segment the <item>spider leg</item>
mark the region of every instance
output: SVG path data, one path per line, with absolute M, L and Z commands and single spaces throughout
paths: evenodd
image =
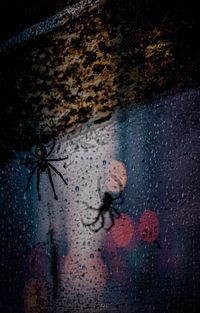
M 82 220 L 83 225 L 86 226 L 91 226 L 97 223 L 100 217 L 100 214 L 98 214 L 94 221 L 90 223 L 86 223 Z
M 117 210 L 117 208 L 116 210 L 113 206 L 112 208 L 113 210 L 117 216 L 118 219 L 119 217 L 120 219 L 121 215 Z
M 99 209 L 91 207 L 90 205 L 88 208 L 90 210 L 99 211 Z
M 47 161 L 60 161 L 65 160 L 69 158 L 68 154 L 67 156 L 63 158 L 51 159 L 47 159 Z
M 102 222 L 100 226 L 96 229 L 94 229 L 94 230 L 90 228 L 92 231 L 96 233 L 97 232 L 101 229 L 104 228 L 104 216 L 101 214 L 98 216 L 101 217 Z
M 48 175 L 51 186 L 53 191 L 55 200 L 58 200 L 58 198 L 56 194 L 54 185 L 52 177 L 50 168 L 48 167 L 47 166 Z
M 65 184 L 65 185 L 69 185 L 68 184 L 61 173 L 52 165 L 49 163 L 47 164 L 55 171 L 58 176 L 60 176 L 60 177 L 63 181 Z
M 87 202 L 83 201 L 82 203 L 86 205 L 87 207 L 87 209 L 98 211 L 99 209 L 94 208 L 90 206 L 89 205 Z
M 34 174 L 36 169 L 38 166 L 37 164 L 32 171 L 28 179 L 25 191 L 27 192 L 28 190 L 29 185 Z
M 106 231 L 108 231 L 113 227 L 114 223 L 114 216 L 112 212 L 110 210 L 109 213 L 111 221 L 111 225 L 107 228 L 106 227 Z
M 103 198 L 104 196 L 101 191 L 100 180 L 100 178 L 98 178 L 98 180 L 97 187 L 99 195 L 101 201 L 103 202 Z
M 40 189 L 39 190 L 40 180 L 40 176 L 39 167 L 37 170 L 37 190 L 39 202 L 41 200 Z
M 53 138 L 53 144 L 50 150 L 47 155 L 47 157 L 53 152 L 55 145 L 55 140 Z

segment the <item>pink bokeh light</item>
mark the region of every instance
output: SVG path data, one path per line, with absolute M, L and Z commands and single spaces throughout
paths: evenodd
M 141 216 L 139 221 L 139 225 L 138 227 L 141 238 L 146 242 L 149 243 L 149 244 L 154 242 L 157 238 L 159 234 L 159 230 L 160 226 L 159 224 L 159 220 L 155 212 L 150 210 L 145 210 Z

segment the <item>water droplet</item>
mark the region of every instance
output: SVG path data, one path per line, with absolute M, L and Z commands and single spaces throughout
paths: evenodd
M 79 186 L 76 186 L 75 189 L 76 192 L 80 191 L 79 190 Z
M 106 165 L 107 161 L 106 163 L 106 160 L 103 160 L 103 165 Z

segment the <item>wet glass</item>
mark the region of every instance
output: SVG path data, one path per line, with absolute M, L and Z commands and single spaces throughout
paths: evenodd
M 127 312 L 178 312 L 182 311 L 198 312 L 198 294 L 200 278 L 199 263 L 200 187 L 199 159 L 200 117 L 200 92 L 198 88 L 186 90 L 176 94 L 163 96 L 154 101 L 141 105 L 131 104 L 123 108 L 117 109 L 109 120 L 96 125 L 92 123 L 84 124 L 71 135 L 66 133 L 56 139 L 54 149 L 48 157 L 52 178 L 39 168 L 39 185 L 37 181 L 37 167 L 33 174 L 32 170 L 39 163 L 27 164 L 38 159 L 28 151 L 19 152 L 11 162 L 0 167 L 1 246 L 1 269 L 2 299 L 0 305 L 4 312 L 26 313 L 39 312 Z M 53 140 L 44 145 L 47 153 L 51 151 Z M 26 186 L 29 178 L 31 178 L 27 191 Z M 36 154 L 35 146 L 31 151 Z

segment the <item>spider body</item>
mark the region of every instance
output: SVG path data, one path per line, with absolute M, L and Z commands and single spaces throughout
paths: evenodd
M 38 160 L 38 166 L 40 170 L 40 173 L 45 172 L 48 166 L 48 162 L 45 160 Z
M 112 196 L 107 192 L 105 192 L 103 197 L 103 201 L 99 208 L 99 214 L 104 214 L 112 210 L 113 206 L 113 200 L 114 200 Z
M 25 162 L 21 164 L 28 166 L 29 165 L 35 165 L 31 172 L 27 182 L 26 191 L 28 191 L 28 188 L 30 184 L 32 178 L 35 172 L 37 171 L 37 187 L 38 199 L 41 200 L 40 189 L 39 184 L 40 186 L 40 176 L 41 174 L 46 172 L 48 175 L 49 179 L 54 195 L 55 200 L 59 199 L 58 198 L 55 189 L 52 177 L 52 171 L 56 173 L 62 179 L 66 186 L 68 184 L 67 183 L 63 176 L 50 162 L 55 162 L 68 159 L 68 156 L 67 156 L 63 158 L 54 159 L 50 159 L 48 158 L 53 151 L 53 150 L 55 146 L 55 142 L 53 140 L 53 144 L 49 152 L 47 150 L 45 146 L 42 142 L 40 142 L 36 145 L 34 153 L 31 151 L 29 151 L 33 158 L 30 158 Z
M 94 208 L 90 206 L 85 202 L 87 205 L 88 209 L 98 211 L 98 213 L 96 217 L 93 222 L 89 223 L 86 223 L 82 220 L 83 225 L 90 228 L 93 232 L 97 232 L 105 226 L 105 215 L 108 213 L 111 223 L 109 227 L 105 228 L 106 231 L 108 231 L 113 227 L 114 223 L 115 215 L 116 215 L 118 219 L 121 215 L 117 210 L 115 206 L 117 204 L 121 204 L 124 200 L 120 197 L 122 196 L 122 192 L 121 191 L 117 197 L 113 197 L 109 192 L 105 192 L 103 195 L 100 190 L 101 189 L 98 189 L 100 198 L 102 202 L 102 204 L 98 207 L 100 208 Z M 91 228 L 94 226 L 100 221 L 101 219 L 100 226 L 96 228 Z M 120 202 L 116 202 L 116 200 L 120 200 Z

